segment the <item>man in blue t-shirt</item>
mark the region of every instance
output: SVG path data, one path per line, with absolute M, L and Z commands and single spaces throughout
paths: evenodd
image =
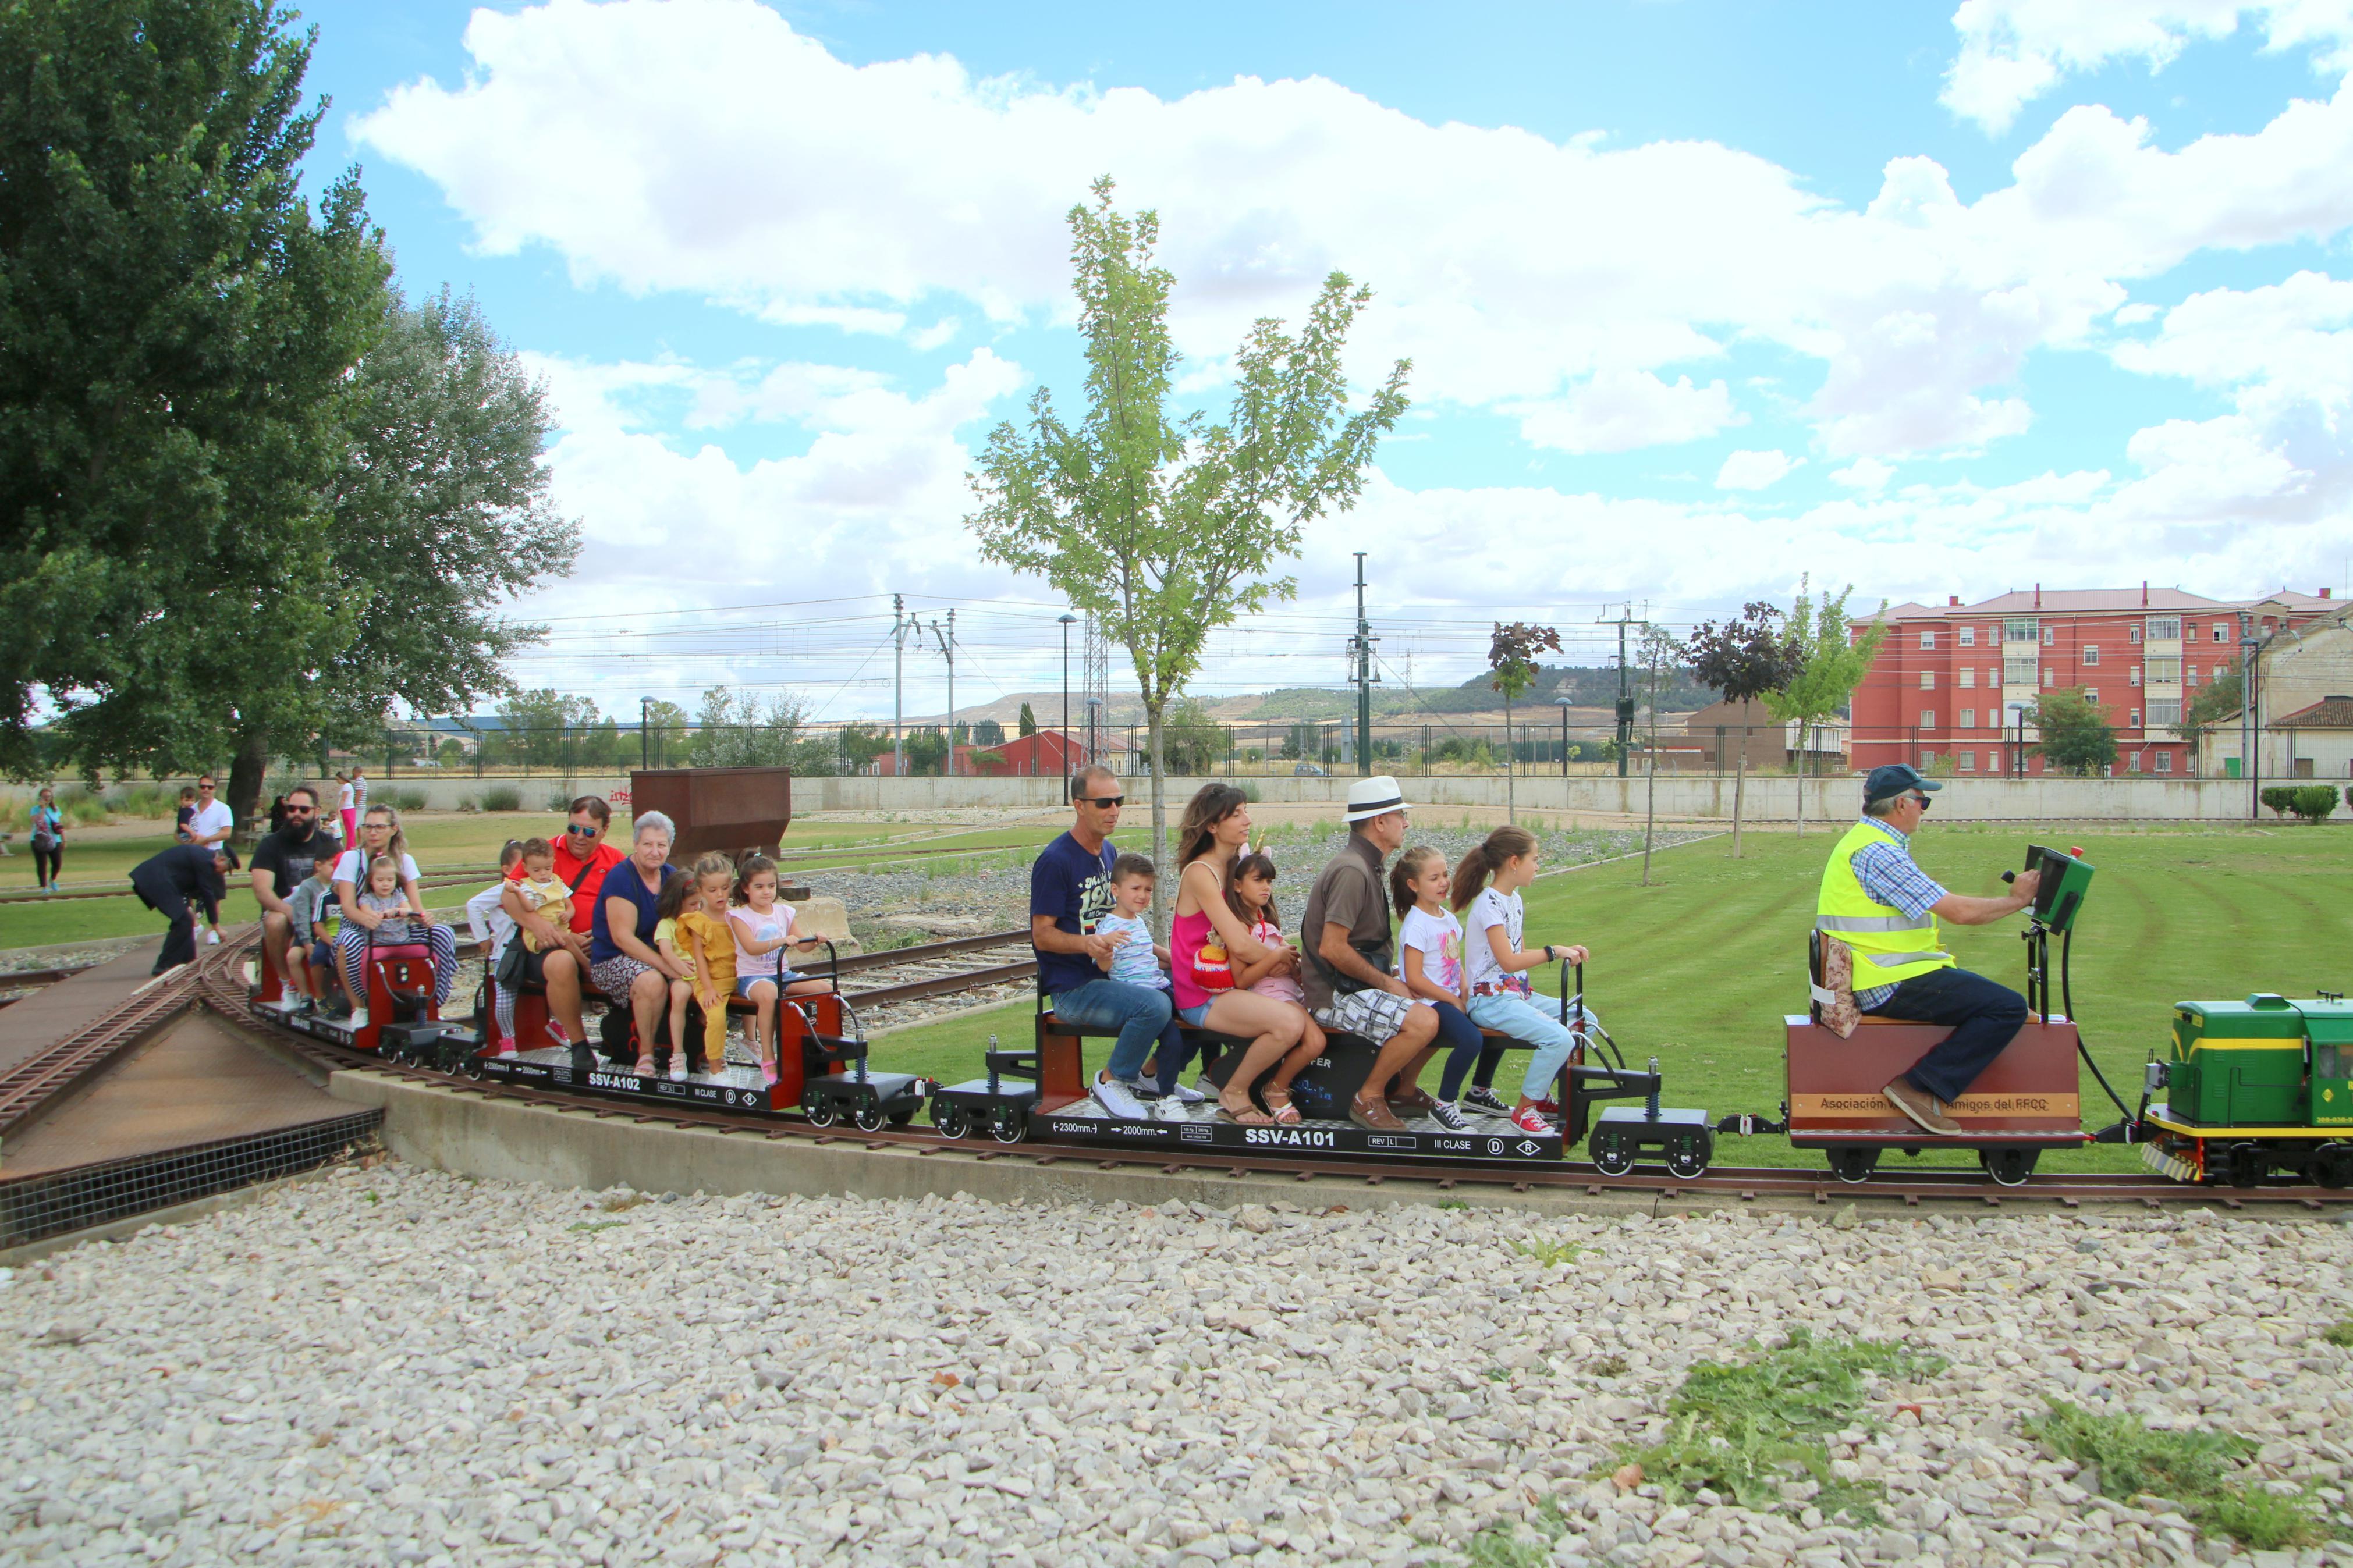
M 1074 826 L 1048 845 L 1033 866 L 1030 916 L 1040 991 L 1052 997 L 1055 1015 L 1065 1023 L 1119 1032 L 1108 1062 L 1090 1089 L 1092 1096 L 1111 1115 L 1139 1120 L 1146 1114 L 1136 1094 L 1145 1060 L 1164 1031 L 1173 1031 L 1172 1004 L 1167 990 L 1147 989 L 1110 980 L 1103 971 L 1116 946 L 1114 939 L 1094 933 L 1095 921 L 1113 909 L 1112 872 L 1117 854 L 1108 837 L 1116 827 L 1124 800 L 1116 776 L 1101 765 L 1089 764 L 1071 783 Z

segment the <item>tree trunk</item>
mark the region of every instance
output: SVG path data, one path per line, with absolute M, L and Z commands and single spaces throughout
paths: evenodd
M 1743 858 L 1743 813 L 1745 803 L 1745 780 L 1747 731 L 1744 725 L 1739 761 L 1736 777 L 1735 841 L 1733 858 Z
M 1649 886 L 1655 819 L 1655 791 L 1657 753 L 1655 721 L 1651 737 L 1651 744 L 1647 748 L 1648 753 L 1646 773 L 1646 821 L 1643 859 L 1642 886 Z
M 229 773 L 227 801 L 237 822 L 231 840 L 239 844 L 247 841 L 246 826 L 259 808 L 259 796 L 266 779 L 269 754 L 267 729 L 255 724 L 241 732 Z
M 1164 943 L 1167 935 L 1167 911 L 1162 902 L 1160 888 L 1167 870 L 1163 713 L 1166 697 L 1156 701 L 1147 696 L 1145 705 L 1148 728 L 1148 744 L 1153 829 L 1152 850 L 1154 864 L 1160 874 L 1155 879 L 1151 924 L 1155 933 Z
M 1510 698 L 1505 695 L 1505 724 L 1504 743 L 1507 785 L 1507 823 L 1515 824 L 1515 773 L 1512 737 L 1512 709 Z

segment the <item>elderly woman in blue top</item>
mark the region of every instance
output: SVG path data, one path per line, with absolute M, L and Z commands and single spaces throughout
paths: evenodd
M 591 931 L 590 975 L 597 989 L 617 1005 L 626 998 L 636 1025 L 641 1073 L 653 1070 L 651 1054 L 669 1000 L 670 981 L 685 977 L 656 947 L 654 940 L 661 887 L 669 879 L 684 873 L 668 862 L 675 830 L 671 819 L 658 812 L 647 812 L 634 818 L 631 856 L 607 873 L 596 899 Z
M 2039 885 L 2039 872 L 2021 873 L 2006 897 L 1976 897 L 1950 892 L 1921 872 L 1910 855 L 1910 840 L 1930 806 L 1928 794 L 1943 787 L 1903 764 L 1873 768 L 1865 781 L 1863 816 L 1832 850 L 1821 881 L 1816 928 L 1852 950 L 1854 1002 L 1861 1012 L 1890 1018 L 1952 1026 L 1952 1034 L 1883 1089 L 1887 1100 L 1928 1132 L 1949 1136 L 1964 1131 L 1947 1110 L 2016 1036 L 2027 1018 L 2027 1005 L 2021 994 L 1957 966 L 1938 940 L 1937 920 L 1970 926 L 1991 923 L 2030 905 Z

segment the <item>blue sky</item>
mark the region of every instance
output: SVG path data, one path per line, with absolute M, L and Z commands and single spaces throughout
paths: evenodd
M 410 289 L 470 289 L 557 393 L 556 489 L 590 540 L 575 580 L 526 607 L 565 619 L 517 674 L 624 704 L 719 682 L 795 687 L 831 717 L 888 710 L 871 655 L 894 589 L 959 612 L 975 646 L 959 700 L 1051 683 L 1059 668 L 1046 587 L 980 565 L 959 525 L 969 454 L 1039 383 L 1075 395 L 1060 216 L 1098 171 L 1161 212 L 1196 398 L 1218 407 L 1219 360 L 1252 314 L 1298 314 L 1324 268 L 1343 267 L 1377 291 L 1356 344 L 1363 378 L 1411 353 L 1416 411 L 1379 456 L 1359 513 L 1311 532 L 1297 606 L 1218 644 L 1203 690 L 1336 682 L 1350 550 L 1370 549 L 1376 609 L 1425 684 L 1470 673 L 1488 619 L 1529 615 L 1561 623 L 1584 658 L 1609 600 L 1682 624 L 1814 580 L 1856 583 L 1859 602 L 2152 580 L 2219 595 L 2346 583 L 2353 354 L 2345 237 L 2353 208 L 2353 94 L 2339 103 L 2348 39 L 2316 2 L 1970 0 L 1955 12 L 1922 6 L 1654 3 L 1465 6 L 1213 5 L 1131 16 L 1091 6 L 782 5 L 717 0 L 474 7 L 319 4 L 311 86 L 333 98 L 313 167 L 357 163 Z M 829 608 L 724 614 L 724 606 L 822 599 Z

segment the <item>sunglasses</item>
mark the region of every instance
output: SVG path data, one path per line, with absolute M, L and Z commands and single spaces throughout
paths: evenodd
M 575 825 L 567 825 L 565 831 L 568 836 L 586 837 L 595 837 L 603 830 L 599 827 Z
M 1916 802 L 1924 812 L 1931 808 L 1933 805 L 1932 799 L 1925 795 L 1915 793 L 1911 798 Z
M 1124 805 L 1124 795 L 1103 797 L 1081 797 L 1081 803 L 1103 809 L 1117 808 Z
M 301 815 L 311 815 L 315 808 L 306 805 L 289 804 L 282 808 L 288 816 Z

